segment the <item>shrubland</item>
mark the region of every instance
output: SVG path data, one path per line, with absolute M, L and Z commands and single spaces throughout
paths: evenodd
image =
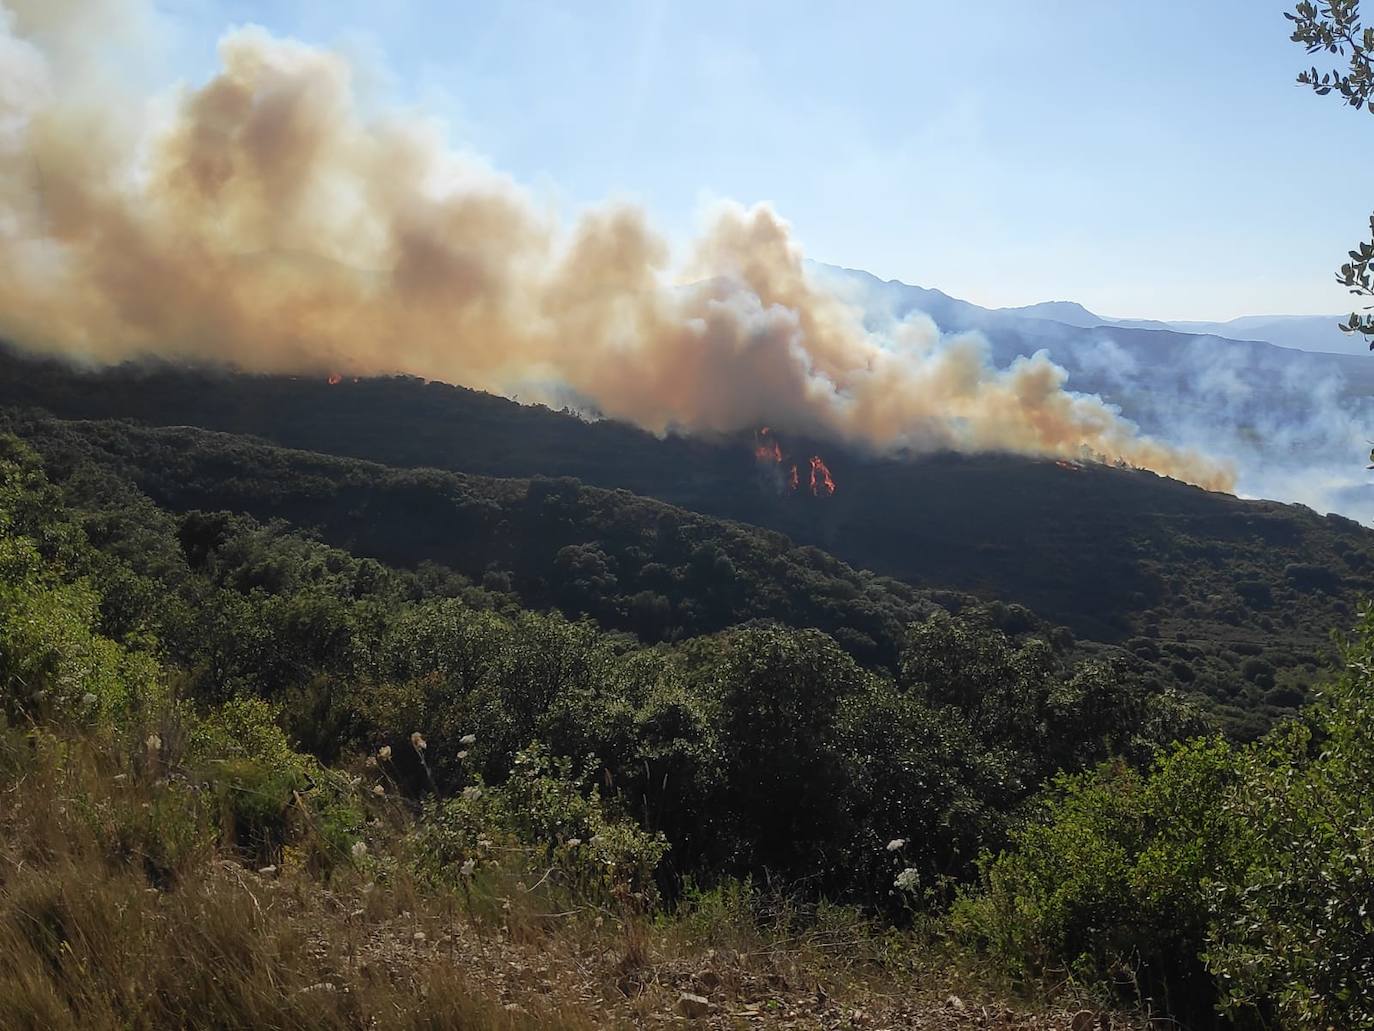
M 1372 1026 L 1368 784 L 1374 617 L 1362 617 L 1320 698 L 1252 744 L 1216 736 L 1189 701 L 1105 653 L 1083 653 L 1033 621 L 1017 626 L 995 607 L 930 608 L 901 627 L 890 665 L 865 665 L 825 632 L 766 621 L 655 643 L 557 612 L 525 609 L 518 594 L 435 566 L 399 570 L 325 544 L 289 525 L 221 511 L 170 512 L 106 469 L 71 466 L 54 481 L 27 446 L 5 437 L 0 445 L 0 912 L 0 1004 L 15 1026 L 604 1026 L 671 1011 L 722 1024 L 775 1017 L 804 1026 L 1063 1020 L 1113 1010 L 1243 1026 Z
M 345 378 L 274 376 L 146 363 L 85 371 L 0 350 L 0 416 L 53 463 L 116 466 L 161 506 L 178 511 L 227 509 L 315 528 L 334 545 L 399 566 L 435 562 L 520 597 L 522 604 L 589 617 L 647 641 L 683 639 L 761 617 L 824 629 L 864 665 L 892 667 L 899 630 L 937 604 L 950 609 L 969 597 L 1034 614 L 1047 631 L 1062 626 L 1086 648 L 1116 648 L 1160 684 L 1195 696 L 1233 736 L 1254 738 L 1301 706 L 1334 657 L 1328 633 L 1352 623 L 1358 600 L 1374 591 L 1374 533 L 1347 519 L 1287 505 L 1207 492 L 1139 470 L 1000 454 L 879 455 L 783 433 L 778 437 L 790 460 L 819 451 L 834 471 L 839 491 L 829 498 L 786 492 L 754 459 L 752 436 L 714 438 L 650 434 L 614 420 L 585 418 L 445 384 L 403 377 Z M 657 519 L 666 510 L 675 522 L 659 530 Z

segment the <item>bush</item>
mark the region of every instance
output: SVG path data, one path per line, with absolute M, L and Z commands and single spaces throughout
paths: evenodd
M 1250 827 L 1257 843 L 1244 875 L 1215 884 L 1213 906 L 1217 914 L 1207 955 L 1208 966 L 1219 978 L 1224 1008 L 1233 1014 L 1274 1010 L 1284 1022 L 1299 1026 L 1369 1027 L 1374 1024 L 1374 912 L 1374 798 L 1369 791 L 1374 776 L 1374 613 L 1366 612 L 1354 640 L 1344 648 L 1345 670 L 1306 713 L 1303 721 L 1276 732 L 1244 757 L 1240 787 L 1226 802 L 1227 817 Z
M 499 852 L 503 865 L 512 866 L 513 853 L 523 853 L 531 870 L 579 899 L 650 905 L 656 896 L 653 875 L 669 848 L 663 836 L 646 832 L 602 797 L 594 782 L 599 765 L 591 758 L 580 764 L 550 755 L 544 747 L 535 744 L 517 755 L 509 780 L 497 789 L 473 783 L 454 798 L 429 804 L 416 834 L 417 856 L 434 877 L 457 883 L 480 872 Z
M 192 723 L 187 761 L 191 771 L 209 785 L 219 805 L 226 843 L 249 854 L 258 864 L 281 863 L 287 841 L 298 839 L 305 841 L 304 858 L 316 866 L 330 867 L 346 858 L 364 819 L 353 798 L 353 787 L 341 775 L 324 770 L 313 758 L 294 751 L 276 721 L 275 709 L 259 698 L 233 699 Z
M 1040 818 L 1014 836 L 1010 850 L 983 863 L 981 893 L 962 896 L 951 915 L 956 933 L 965 941 L 994 955 L 1013 976 L 1023 979 L 1067 969 L 1080 980 L 1180 1014 L 1209 1012 L 1215 996 L 1201 959 L 1209 924 L 1209 889 L 1214 881 L 1231 882 L 1244 867 L 1250 848 L 1243 826 L 1217 804 L 1237 778 L 1233 749 L 1220 740 L 1201 740 L 1179 746 L 1144 776 L 1116 760 L 1082 776 L 1059 778 Z

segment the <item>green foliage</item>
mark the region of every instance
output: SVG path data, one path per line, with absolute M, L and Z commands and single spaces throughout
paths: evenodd
M 842 769 L 833 732 L 838 706 L 864 683 L 864 674 L 827 636 L 814 632 L 751 629 L 729 638 L 709 689 L 719 712 L 724 769 L 715 802 L 726 816 L 735 851 L 726 861 L 739 870 L 770 870 L 797 874 L 800 859 L 813 869 L 825 871 L 838 859 L 832 849 L 848 837 L 849 826 Z
M 1038 818 L 1012 836 L 1012 848 L 984 861 L 981 891 L 962 897 L 953 914 L 957 930 L 1021 978 L 1066 969 L 1082 979 L 1138 994 L 1177 1014 L 1205 1014 L 1218 1007 L 1237 1022 L 1278 1020 L 1283 1027 L 1374 1027 L 1374 918 L 1368 913 L 1374 893 L 1374 800 L 1374 613 L 1368 612 L 1344 649 L 1344 669 L 1303 714 L 1250 746 L 1236 747 L 1203 738 L 1178 746 L 1146 775 L 1115 761 L 1084 775 L 1060 779 Z
M 1301 720 L 1248 747 L 1200 737 L 1198 713 L 1148 670 L 1177 663 L 1201 683 L 1299 700 L 1315 664 L 1295 650 L 1235 639 L 1225 650 L 1239 684 L 1221 679 L 1203 645 L 1143 635 L 1118 650 L 1077 644 L 1016 606 L 952 603 L 885 633 L 892 662 L 867 666 L 826 632 L 754 621 L 709 635 L 647 645 L 591 619 L 523 609 L 436 566 L 404 573 L 334 548 L 282 524 L 201 510 L 174 516 L 82 463 L 58 493 L 29 452 L 0 436 L 0 771 L 12 780 L 42 767 L 103 860 L 169 888 L 217 848 L 259 865 L 404 881 L 408 863 L 434 883 L 494 901 L 513 876 L 569 900 L 634 912 L 665 892 L 693 894 L 702 912 L 728 904 L 733 879 L 794 886 L 803 909 L 823 895 L 909 918 L 953 904 L 954 930 L 1021 980 L 1064 974 L 1182 1015 L 1206 1014 L 1218 1002 L 1234 1015 L 1351 1027 L 1374 1022 L 1366 987 L 1374 968 L 1363 902 L 1371 893 L 1374 615 L 1343 654 L 1345 671 Z M 661 511 L 651 533 L 672 548 L 561 544 L 548 590 L 596 609 L 627 583 L 653 583 L 671 602 L 751 612 L 748 547 L 784 548 L 770 537 L 700 541 L 684 530 L 686 515 Z M 517 499 L 566 529 L 582 520 L 590 495 L 574 483 L 542 481 Z M 1273 606 L 1332 586 L 1320 563 L 1285 563 L 1282 590 L 1266 581 Z M 821 553 L 803 549 L 806 562 L 832 579 L 789 586 L 862 600 L 862 586 Z M 82 772 L 76 741 L 97 742 L 119 761 Z M 329 766 L 358 769 L 370 757 L 366 784 Z
M 1293 1026 L 1374 1027 L 1374 835 L 1374 707 L 1374 613 L 1366 612 L 1353 640 L 1345 648 L 1345 670 L 1324 692 L 1303 722 L 1285 728 L 1245 755 L 1239 790 L 1226 800 L 1227 817 L 1248 826 L 1256 841 L 1253 860 L 1241 877 L 1217 883 L 1213 905 L 1217 915 L 1206 960 L 1220 981 L 1223 1005 L 1231 1012 L 1272 1009 Z
M 39 471 L 35 457 L 11 439 L 0 437 L 0 712 L 11 721 L 48 715 L 68 720 L 94 720 L 126 714 L 150 702 L 159 671 L 149 655 L 133 653 L 99 633 L 101 595 L 79 572 L 90 560 L 90 550 L 79 528 L 63 517 L 63 509 Z
M 312 757 L 296 752 L 277 723 L 274 708 L 259 698 L 232 699 L 192 722 L 186 759 L 189 770 L 210 787 L 217 801 L 226 839 L 261 863 L 281 862 L 283 846 L 297 838 L 307 842 L 306 861 L 326 869 L 346 859 L 363 823 L 363 814 L 352 798 L 352 785 L 340 775 L 326 770 Z
M 1211 884 L 1236 881 L 1254 848 L 1244 824 L 1218 805 L 1238 776 L 1233 750 L 1220 740 L 1201 739 L 1178 747 L 1144 775 L 1116 760 L 1088 773 L 1058 779 L 1040 818 L 1014 835 L 1012 849 L 983 863 L 981 894 L 964 896 L 954 910 L 954 926 L 961 936 L 994 954 L 1017 977 L 1041 976 L 1058 969 L 1172 1012 L 1208 1012 L 1214 992 L 1200 961 L 1209 925 Z
M 1359 0 L 1300 0 L 1293 12 L 1284 14 L 1293 24 L 1292 40 L 1302 45 L 1309 54 L 1334 54 L 1346 61 L 1347 67 L 1321 71 L 1315 66 L 1300 72 L 1296 80 L 1323 97 L 1335 90 L 1349 107 L 1374 113 L 1374 27 L 1362 26 Z M 1349 261 L 1341 266 L 1336 279 L 1356 296 L 1374 297 L 1374 275 L 1370 268 L 1374 255 L 1374 239 L 1361 243 L 1349 253 Z M 1374 317 L 1354 312 L 1342 326 L 1347 332 L 1359 332 L 1367 337 L 1374 336 Z M 1374 235 L 1374 217 L 1370 218 L 1370 232 Z
M 516 774 L 516 757 L 535 741 L 560 761 L 595 756 L 597 784 L 646 830 L 673 843 L 672 868 L 659 871 L 666 888 L 686 874 L 710 879 L 723 873 L 809 879 L 815 890 L 885 901 L 897 873 L 913 868 L 932 902 L 968 873 L 979 850 L 1003 843 L 1009 812 L 1058 767 L 1076 769 L 1112 753 L 1141 758 L 1174 727 L 1152 717 L 1163 694 L 1106 659 L 1084 662 L 1025 632 L 1038 626 L 1025 610 L 1001 605 L 922 621 L 900 638 L 896 681 L 865 668 L 823 632 L 757 624 L 653 649 L 557 613 L 519 611 L 432 568 L 415 575 L 388 570 L 275 524 L 201 510 L 170 518 L 82 464 L 71 477 L 120 499 L 114 510 L 87 496 L 81 520 L 98 531 L 101 549 L 80 546 L 87 577 L 63 582 L 54 562 L 31 556 L 24 575 L 60 585 L 100 651 L 145 662 L 152 647 L 177 674 L 178 690 L 192 703 L 182 718 L 184 745 L 170 738 L 160 759 L 204 786 L 220 817 L 222 839 L 263 864 L 283 861 L 288 848 L 327 868 L 348 856 L 363 822 L 355 801 L 324 764 L 387 748 L 388 791 L 450 799 L 477 776 L 495 792 Z M 576 517 L 587 496 L 575 484 L 543 482 L 528 498 L 558 521 Z M 119 592 L 118 619 L 132 647 L 97 633 L 106 586 Z M 688 564 L 706 577 L 698 590 L 715 591 L 721 551 L 692 544 Z M 566 556 L 568 569 L 609 569 L 611 553 L 582 549 Z M 15 502 L 52 489 L 32 469 Z M 676 514 L 653 529 L 666 539 L 680 539 L 684 520 Z M 114 692 L 133 681 L 128 662 L 108 676 Z M 834 560 L 808 551 L 808 562 L 834 573 Z M 31 584 L 21 592 L 26 605 L 48 598 Z M 43 650 L 26 641 L 14 651 L 30 661 Z M 72 521 L 60 497 L 45 510 Z M 894 837 L 909 843 L 900 856 L 885 850 Z M 90 713 L 93 722 L 117 712 L 113 703 Z M 99 670 L 89 662 L 79 674 L 94 685 Z
M 536 877 L 553 878 L 555 884 L 579 900 L 636 902 L 646 906 L 655 899 L 654 873 L 669 849 L 664 837 L 643 831 L 600 792 L 595 782 L 599 764 L 592 757 L 579 764 L 550 754 L 545 747 L 535 744 L 516 755 L 509 778 L 495 789 L 474 783 L 453 798 L 431 804 L 416 837 L 421 860 L 442 877 L 462 883 L 498 857 L 509 868 L 513 851 L 521 854 Z
M 183 782 L 169 781 L 152 787 L 146 804 L 131 804 L 128 798 L 116 796 L 93 803 L 88 814 L 94 829 L 106 836 L 114 853 L 141 870 L 156 887 L 173 888 L 184 874 L 213 851 L 219 836 L 213 823 L 214 815 L 204 794 Z
M 974 604 L 967 591 L 1017 602 L 988 624 L 1011 637 L 1050 636 L 1057 650 L 1113 660 L 1203 703 L 1229 734 L 1252 740 L 1301 703 L 1330 657 L 1329 629 L 1349 622 L 1356 598 L 1374 591 L 1374 536 L 1350 521 L 1276 503 L 1245 502 L 1133 471 L 1090 467 L 1068 474 L 1051 463 L 993 455 L 884 460 L 829 454 L 843 480 L 835 498 L 782 498 L 759 480 L 745 441 L 717 445 L 671 436 L 662 440 L 610 421 L 595 423 L 457 388 L 394 377 L 330 386 L 294 377 L 212 376 L 186 370 L 118 369 L 92 375 L 0 354 L 0 420 L 29 440 L 84 509 L 104 509 L 122 479 L 171 512 L 226 510 L 316 528 L 323 540 L 414 573 L 382 575 L 413 597 L 440 594 L 510 614 L 519 606 L 593 618 L 602 629 L 632 632 L 645 642 L 678 642 L 759 619 L 823 630 L 867 668 L 893 670 L 905 627 L 941 607 L 964 613 Z M 257 560 L 235 589 L 297 590 L 285 564 Z M 1287 655 L 1298 667 L 1270 684 L 1240 675 L 1243 659 Z M 37 404 L 69 420 L 136 419 L 163 429 L 110 421 L 67 422 L 21 411 Z M 127 518 L 87 518 L 91 529 L 134 530 Z M 1066 474 L 1079 486 L 1072 506 L 1061 503 Z M 127 589 L 110 600 L 111 618 L 126 606 Z M 209 618 L 193 603 L 181 606 L 188 618 Z M 289 451 L 263 441 L 344 456 Z M 355 589 L 376 595 L 363 573 Z M 247 435 L 205 433 L 189 424 Z M 1039 619 L 1072 627 L 1058 633 Z
M 907 870 L 902 891 L 921 893 L 916 901 L 923 905 L 943 901 L 949 885 L 967 874 L 980 849 L 1004 840 L 1008 810 L 1027 793 L 1012 771 L 1018 757 L 1007 749 L 987 749 L 954 710 L 936 708 L 918 695 L 878 681 L 845 700 L 839 715 L 837 739 L 846 791 L 842 863 L 867 897 L 883 900 L 892 894 L 895 880 Z M 900 848 L 889 851 L 888 843 L 900 840 Z M 913 900 L 901 897 L 903 906 Z

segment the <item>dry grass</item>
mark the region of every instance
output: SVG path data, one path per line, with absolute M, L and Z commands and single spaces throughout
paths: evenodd
M 226 848 L 215 818 L 155 762 L 120 760 L 129 747 L 8 732 L 0 742 L 0 1027 L 19 1029 L 271 1028 L 372 1029 L 641 1028 L 685 1024 L 717 1028 L 1045 1028 L 1073 1026 L 1074 1006 L 1009 1008 L 996 986 L 983 985 L 928 939 L 886 930 L 846 909 L 768 902 L 739 887 L 694 897 L 677 912 L 653 916 L 608 903 L 597 908 L 521 882 L 522 872 L 491 868 L 464 892 L 422 884 L 408 874 L 403 858 L 317 875 L 302 863 L 257 872 Z M 683 992 L 704 998 L 704 1004 L 683 1002 Z
M 463 955 L 451 949 L 427 950 L 412 938 L 405 948 L 378 949 L 364 921 L 343 910 L 337 897 L 299 890 L 304 886 L 271 883 L 231 865 L 211 866 L 168 893 L 149 887 L 140 876 L 61 861 L 43 869 L 11 871 L 0 890 L 0 1006 L 7 1027 L 45 1029 L 212 1027 L 275 1028 L 430 1028 L 595 1027 L 590 1013 L 534 999 L 520 1011 L 509 1010 L 468 977 Z

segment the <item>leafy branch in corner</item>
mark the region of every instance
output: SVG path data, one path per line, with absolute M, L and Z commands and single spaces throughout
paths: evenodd
M 1299 73 L 1297 81 L 1324 96 L 1336 91 L 1350 107 L 1374 113 L 1374 34 L 1374 27 L 1364 27 L 1360 21 L 1359 0 L 1329 0 L 1323 3 L 1301 0 L 1293 12 L 1284 15 L 1295 24 L 1291 39 L 1304 46 L 1308 54 L 1334 54 L 1348 61 L 1348 69 L 1335 68 L 1320 73 L 1315 65 Z M 1374 216 L 1370 217 L 1370 238 L 1349 252 L 1350 261 L 1340 267 L 1336 279 L 1357 296 L 1374 298 L 1374 275 L 1369 268 L 1374 256 Z M 1348 320 L 1340 325 L 1344 331 L 1374 337 L 1374 316 L 1352 312 Z M 1369 348 L 1374 351 L 1374 339 Z

